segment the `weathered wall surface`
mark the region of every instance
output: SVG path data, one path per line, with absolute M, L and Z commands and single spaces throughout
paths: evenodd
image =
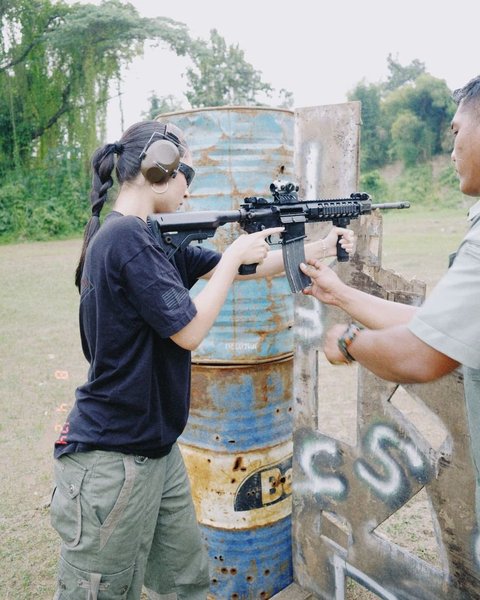
M 346 581 L 353 579 L 379 597 L 389 599 L 455 600 L 480 598 L 479 546 L 475 514 L 475 481 L 461 375 L 457 372 L 432 384 L 400 386 L 381 380 L 360 367 L 333 367 L 325 361 L 321 350 L 323 333 L 333 322 L 346 322 L 346 315 L 299 294 L 295 299 L 294 434 L 293 484 L 293 561 L 295 582 L 321 599 L 345 599 Z M 305 198 L 340 196 L 358 189 L 358 164 L 360 108 L 358 103 L 296 110 L 296 176 Z M 357 257 L 349 263 L 334 267 L 344 280 L 378 296 L 407 303 L 420 304 L 426 289 L 420 281 L 408 281 L 381 268 L 381 216 L 371 215 L 351 224 L 359 236 Z M 386 525 L 423 493 L 430 506 L 430 525 L 435 533 L 435 556 L 420 557 L 400 539 L 395 539 Z M 424 531 L 416 531 L 420 540 Z

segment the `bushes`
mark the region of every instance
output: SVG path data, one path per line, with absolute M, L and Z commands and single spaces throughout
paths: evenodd
M 48 160 L 43 168 L 36 168 L 27 172 L 13 171 L 6 176 L 0 187 L 0 242 L 14 242 L 30 240 L 48 240 L 54 238 L 65 238 L 82 234 L 85 225 L 89 217 L 89 181 L 78 161 L 66 158 L 57 162 Z
M 459 190 L 458 180 L 446 154 L 433 160 L 407 168 L 401 169 L 399 173 L 394 176 L 389 175 L 389 168 L 370 171 L 361 175 L 360 180 L 360 189 L 372 195 L 376 202 L 399 201 L 405 200 L 411 202 L 412 206 L 419 205 L 428 208 L 459 208 L 466 205 L 465 198 Z

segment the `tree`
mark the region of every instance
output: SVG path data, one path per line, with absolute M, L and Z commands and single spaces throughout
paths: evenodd
M 455 105 L 451 97 L 451 92 L 444 81 L 425 72 L 425 65 L 416 59 L 404 67 L 389 55 L 387 60 L 390 73 L 387 83 L 367 84 L 362 80 L 349 95 L 349 100 L 359 100 L 362 104 L 362 140 L 361 167 L 366 171 L 380 167 L 393 159 L 401 159 L 407 165 L 426 160 L 445 151 L 450 143 L 449 134 L 449 124 L 455 110 Z
M 244 53 L 238 46 L 227 46 L 225 41 L 214 28 L 210 33 L 210 38 L 209 42 L 198 40 L 192 44 L 189 53 L 194 66 L 187 69 L 186 75 L 189 88 L 186 95 L 192 107 L 200 107 L 230 105 L 259 105 L 258 94 L 263 93 L 267 95 L 274 91 L 270 85 L 262 81 L 261 74 L 257 71 L 245 60 Z
M 148 99 L 150 103 L 150 105 L 147 111 L 142 112 L 142 117 L 147 120 L 154 119 L 161 114 L 183 110 L 184 108 L 180 100 L 171 94 L 159 98 L 153 89 Z
M 92 152 L 105 137 L 106 114 L 110 91 L 115 83 L 119 86 L 122 70 L 134 57 L 142 55 L 146 41 L 164 45 L 178 55 L 192 58 L 190 97 L 193 107 L 229 103 L 258 104 L 257 94 L 270 92 L 271 86 L 262 82 L 260 75 L 246 60 L 238 46 L 228 46 L 218 32 L 212 32 L 210 41 L 192 40 L 185 25 L 167 18 L 141 18 L 134 7 L 123 0 L 105 0 L 99 5 L 77 3 L 69 5 L 63 0 L 0 0 L 0 217 L 0 236 L 4 239 L 44 238 L 53 235 L 70 235 L 81 230 L 87 218 L 88 168 Z M 179 109 L 181 104 L 171 94 L 160 98 L 152 91 L 147 117 L 156 117 L 159 113 Z M 282 90 L 284 102 L 291 101 L 288 92 Z
M 361 166 L 362 170 L 368 171 L 384 165 L 388 159 L 388 154 L 389 132 L 384 126 L 383 122 L 382 103 L 382 94 L 380 85 L 368 84 L 363 80 L 349 93 L 348 98 L 350 101 L 355 100 L 361 102 L 362 127 L 361 128 Z
M 99 6 L 80 4 L 69 6 L 64 1 L 40 0 L 0 1 L 0 130 L 0 235 L 3 240 L 44 239 L 54 236 L 79 234 L 88 218 L 88 165 L 93 150 L 104 136 L 106 112 L 111 83 L 119 80 L 122 66 L 142 53 L 144 40 L 150 39 L 164 43 L 178 53 L 186 52 L 190 40 L 186 27 L 169 19 L 141 19 L 131 5 L 115 0 L 106 0 Z
M 148 39 L 163 41 L 179 54 L 187 52 L 190 42 L 187 27 L 166 18 L 148 19 L 140 17 L 132 5 L 116 0 L 105 0 L 101 5 L 81 4 L 68 5 L 50 0 L 18 0 L 13 3 L 1 5 L 0 78 L 0 125 L 2 132 L 0 143 L 0 172 L 41 160 L 54 148 L 82 148 L 84 155 L 89 156 L 104 132 L 108 97 L 111 81 L 120 78 L 121 67 L 143 52 L 143 43 Z
M 392 144 L 391 146 L 393 157 L 401 159 L 406 167 L 411 167 L 419 162 L 423 162 L 432 156 L 433 133 L 421 119 L 409 110 L 400 113 L 392 124 L 391 130 Z
M 451 96 L 451 92 L 444 81 L 425 73 L 421 75 L 412 83 L 405 84 L 388 95 L 384 103 L 384 109 L 385 121 L 390 129 L 393 138 L 395 128 L 394 156 L 401 158 L 398 154 L 400 137 L 404 148 L 401 154 L 406 157 L 405 145 L 408 141 L 412 148 L 407 154 L 412 155 L 418 152 L 418 159 L 426 160 L 437 154 L 444 152 L 447 147 L 447 136 L 449 129 L 449 125 L 455 111 L 455 105 Z M 408 122 L 407 130 L 400 133 L 398 122 Z M 421 151 L 412 147 L 421 144 Z
M 383 86 L 386 92 L 395 90 L 407 83 L 412 83 L 421 75 L 425 73 L 425 64 L 415 58 L 408 66 L 402 66 L 398 61 L 393 59 L 391 52 L 387 58 L 388 69 L 390 73 L 386 83 Z

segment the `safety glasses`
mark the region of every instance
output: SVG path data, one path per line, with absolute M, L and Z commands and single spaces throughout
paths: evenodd
M 186 164 L 182 162 L 180 162 L 177 168 L 177 170 L 183 174 L 186 180 L 187 186 L 188 187 L 190 186 L 193 180 L 195 175 L 195 171 L 193 168 Z

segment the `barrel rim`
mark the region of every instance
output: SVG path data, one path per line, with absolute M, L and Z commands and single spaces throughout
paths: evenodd
M 239 359 L 235 360 L 229 359 L 210 359 L 192 355 L 191 361 L 193 365 L 221 368 L 245 368 L 254 366 L 260 364 L 289 362 L 294 356 L 294 351 L 289 351 L 289 352 L 277 355 L 273 355 L 268 357 L 260 357 L 253 359 L 249 359 L 243 360 Z
M 282 112 L 293 115 L 295 111 L 291 109 L 273 107 L 263 106 L 233 105 L 216 106 L 188 109 L 189 110 L 176 111 L 165 113 L 161 113 L 154 118 L 154 120 L 159 120 L 166 117 L 184 115 L 201 112 L 225 111 L 244 112 L 248 111 L 253 112 Z

